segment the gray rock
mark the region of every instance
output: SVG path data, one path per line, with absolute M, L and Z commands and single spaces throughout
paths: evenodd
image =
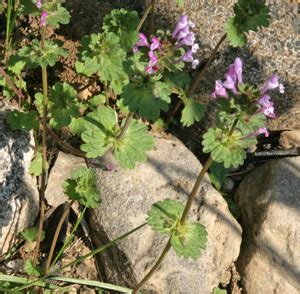
M 34 152 L 33 148 L 34 144 L 32 134 L 25 131 L 11 131 L 4 121 L 8 109 L 0 100 L 0 254 L 4 254 L 11 245 L 15 236 L 20 232 L 33 224 L 38 214 L 38 208 L 39 198 L 36 186 L 36 179 L 29 175 L 28 171 L 32 157 Z
M 147 216 L 147 212 L 153 203 L 166 198 L 170 198 L 185 202 L 202 167 L 196 157 L 177 139 L 156 138 L 155 150 L 148 153 L 148 162 L 139 165 L 133 170 L 118 170 L 110 172 L 97 169 L 97 177 L 102 196 L 102 202 L 98 209 L 91 211 L 90 222 L 94 231 L 92 235 L 99 246 L 136 227 L 144 222 Z M 200 188 L 190 216 L 193 220 L 198 221 L 206 226 L 208 233 L 208 245 L 202 256 L 196 261 L 179 258 L 172 249 L 159 269 L 145 287 L 143 293 L 181 293 L 192 294 L 211 293 L 214 287 L 225 280 L 227 270 L 238 257 L 241 240 L 241 229 L 239 225 L 230 213 L 224 199 L 212 186 L 206 176 Z M 167 241 L 166 237 L 155 232 L 147 226 L 123 240 L 115 247 L 104 252 L 100 257 L 104 277 L 108 281 L 122 285 L 134 287 L 150 269 L 162 251 Z
M 83 158 L 72 156 L 74 155 L 63 153 L 64 152 L 59 152 L 58 156 L 55 162 L 55 164 L 51 171 L 48 181 L 47 190 L 46 188 L 45 196 L 47 203 L 53 207 L 57 207 L 62 204 L 66 201 L 68 201 L 68 197 L 64 194 L 63 189 L 63 184 L 66 179 L 70 177 L 71 172 L 76 169 L 83 166 L 84 167 L 86 166 L 85 161 Z
M 244 291 L 249 294 L 272 293 L 284 294 L 285 293 L 293 294 L 300 293 L 300 174 L 300 157 L 294 157 L 272 161 L 256 169 L 243 180 L 237 192 L 237 200 L 240 207 L 244 232 L 241 253 L 238 260 L 237 268 L 244 281 Z

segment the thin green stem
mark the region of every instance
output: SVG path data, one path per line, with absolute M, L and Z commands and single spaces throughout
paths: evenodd
M 39 253 L 42 234 L 45 215 L 45 206 L 46 208 L 45 199 L 46 180 L 47 158 L 47 117 L 48 95 L 48 87 L 47 70 L 47 66 L 42 66 L 42 74 L 43 96 L 43 107 L 42 130 L 42 165 L 41 184 L 39 192 L 40 196 L 40 216 L 39 220 L 38 233 L 36 245 L 34 253 L 33 263 L 36 264 L 38 259 Z M 43 26 L 41 32 L 41 48 L 43 49 L 45 48 L 46 28 L 47 27 Z
M 88 258 L 97 254 L 105 250 L 114 245 L 120 241 L 143 227 L 148 223 L 146 222 L 139 226 L 124 234 L 120 236 L 108 243 L 100 247 L 95 249 L 87 254 L 67 264 L 53 272 L 37 279 L 27 284 L 16 289 L 15 288 L 16 293 L 18 291 L 24 290 L 32 286 L 37 282 L 44 280 L 52 276 L 57 274 L 61 271 L 67 268 L 82 262 L 83 261 L 87 258 Z
M 64 222 L 69 213 L 70 209 L 74 202 L 75 201 L 72 201 L 66 205 L 64 211 L 64 212 L 61 217 L 57 226 L 52 242 L 48 256 L 45 267 L 44 272 L 46 274 L 48 274 L 53 255 L 60 232 Z
M 122 128 L 120 133 L 117 138 L 120 140 L 124 137 L 126 133 L 133 118 L 134 113 L 132 112 L 130 112 L 127 116 L 123 127 Z
M 147 274 L 135 288 L 134 287 L 133 294 L 139 293 L 138 292 L 138 291 L 152 276 L 157 269 L 161 264 L 167 255 L 167 254 L 171 248 L 171 239 L 169 239 L 164 249 L 159 258 L 155 264 Z
M 87 208 L 88 207 L 84 207 L 84 208 L 77 219 L 77 220 L 71 232 L 69 237 L 68 238 L 64 243 L 62 247 L 56 256 L 54 260 L 51 265 L 51 267 L 55 264 L 65 251 L 66 249 L 72 241 L 74 239 L 74 235 L 79 225 L 80 224 L 83 217 Z
M 207 69 L 211 64 L 220 46 L 226 38 L 226 34 L 224 34 L 219 41 L 211 54 L 209 58 L 202 69 L 198 72 L 195 78 L 192 82 L 189 88 L 187 95 L 187 97 L 190 97 L 195 91 L 199 83 L 203 77 L 205 72 Z M 170 122 L 172 118 L 178 111 L 183 102 L 182 101 L 181 99 L 180 99 L 172 111 L 169 115 L 166 120 L 166 122 L 167 126 Z

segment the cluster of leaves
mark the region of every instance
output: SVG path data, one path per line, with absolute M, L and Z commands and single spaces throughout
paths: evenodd
M 246 154 L 245 149 L 256 145 L 257 141 L 255 132 L 260 128 L 265 127 L 266 118 L 263 113 L 255 113 L 256 108 L 250 105 L 254 95 L 259 95 L 256 89 L 253 89 L 253 95 L 247 95 L 243 93 L 243 88 L 252 89 L 245 84 L 240 87 L 240 96 L 233 96 L 229 100 L 221 98 L 218 99 L 219 107 L 216 120 L 216 127 L 208 129 L 207 133 L 203 137 L 202 145 L 204 153 L 211 153 L 211 156 L 214 161 L 219 163 L 223 163 L 225 168 L 236 167 L 243 164 Z M 260 96 L 256 96 L 257 101 Z
M 184 205 L 176 200 L 166 199 L 165 200 L 159 201 L 153 204 L 148 214 L 147 220 L 152 229 L 160 233 L 169 235 L 170 237 L 171 246 L 179 256 L 187 258 L 189 257 L 196 259 L 200 257 L 202 250 L 206 249 L 207 239 L 207 233 L 204 226 L 199 223 L 187 221 L 182 224 L 180 221 L 184 210 Z
M 231 45 L 235 47 L 240 47 L 245 45 L 247 40 L 246 34 L 250 31 L 256 31 L 262 27 L 268 27 L 269 23 L 270 16 L 268 7 L 265 4 L 265 0 L 239 0 L 234 6 L 235 16 L 228 20 L 225 26 L 227 34 L 228 39 Z
M 96 208 L 100 201 L 100 193 L 97 187 L 96 180 L 96 176 L 95 172 L 91 169 L 83 167 L 77 169 L 71 173 L 71 177 L 64 182 L 64 191 L 66 195 L 68 195 L 70 199 L 78 201 L 81 204 L 89 208 Z

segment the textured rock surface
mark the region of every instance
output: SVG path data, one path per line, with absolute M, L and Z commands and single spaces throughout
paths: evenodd
M 244 280 L 244 288 L 247 294 L 268 293 L 286 293 L 293 294 L 300 293 L 300 157 L 295 157 L 272 161 L 256 169 L 243 180 L 237 192 L 237 198 L 241 211 L 244 232 L 241 253 L 238 260 L 237 268 Z
M 4 121 L 5 115 L 8 110 L 0 100 L 0 254 L 5 252 L 11 244 L 14 236 L 27 227 L 33 225 L 34 221 L 38 214 L 38 193 L 36 187 L 36 180 L 29 175 L 28 171 L 33 154 L 33 148 L 34 144 L 32 136 L 27 131 L 11 131 Z
M 56 207 L 68 200 L 68 197 L 64 194 L 63 189 L 63 184 L 66 179 L 69 178 L 72 171 L 82 166 L 86 166 L 84 159 L 68 154 L 61 152 L 59 152 L 58 156 L 52 169 L 50 174 L 46 191 L 45 196 L 48 204 L 54 207 Z
M 148 153 L 148 163 L 140 164 L 133 170 L 128 171 L 120 170 L 113 172 L 97 170 L 97 175 L 102 195 L 102 202 L 99 208 L 91 212 L 90 220 L 91 226 L 94 230 L 93 236 L 97 239 L 99 244 L 107 242 L 143 223 L 152 204 L 157 201 L 167 198 L 177 199 L 183 202 L 187 200 L 188 194 L 192 189 L 195 180 L 202 167 L 194 155 L 177 139 L 168 140 L 157 137 L 155 150 Z M 145 293 L 175 293 L 204 294 L 211 293 L 213 288 L 226 276 L 226 271 L 238 256 L 241 239 L 241 230 L 239 225 L 231 215 L 223 198 L 211 185 L 207 177 L 206 177 L 198 193 L 191 215 L 193 219 L 202 223 L 207 227 L 209 239 L 207 249 L 197 261 L 180 259 L 173 251 L 170 252 L 159 270 L 147 284 Z M 150 227 L 145 227 L 121 242 L 110 251 L 106 251 L 100 258 L 103 266 L 104 275 L 108 281 L 132 287 L 139 281 L 151 267 L 165 246 L 167 239 L 159 234 L 152 231 Z
M 279 145 L 286 149 L 297 147 L 300 147 L 300 130 L 292 130 L 290 131 L 285 131 L 280 134 Z
M 215 61 L 207 72 L 198 89 L 200 100 L 209 100 L 216 79 L 223 77 L 227 70 L 228 65 L 238 56 L 242 58 L 245 64 L 244 69 L 245 82 L 263 83 L 268 76 L 277 71 L 287 89 L 284 95 L 275 92 L 271 95 L 275 103 L 276 111 L 278 118 L 269 122 L 270 129 L 300 129 L 300 99 L 299 92 L 300 86 L 299 73 L 300 67 L 298 51 L 299 47 L 297 35 L 297 1 L 275 0 L 270 0 L 266 2 L 270 8 L 271 18 L 270 27 L 261 29 L 258 33 L 250 32 L 247 45 L 242 48 L 233 48 L 229 46 L 227 41 L 224 42 Z M 208 57 L 213 49 L 224 33 L 224 25 L 228 18 L 233 15 L 233 8 L 235 1 L 193 0 L 185 0 L 184 10 L 196 24 L 195 31 L 200 44 L 199 56 L 200 60 Z M 157 28 L 162 23 L 164 27 L 172 30 L 180 12 L 175 1 L 163 0 L 156 0 L 156 19 Z

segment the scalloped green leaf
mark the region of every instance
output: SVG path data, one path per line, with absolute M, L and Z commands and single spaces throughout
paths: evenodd
M 50 124 L 53 128 L 60 129 L 64 126 L 70 125 L 72 118 L 78 117 L 80 113 L 79 110 L 79 104 L 77 98 L 77 93 L 75 89 L 70 85 L 64 82 L 63 83 L 57 82 L 52 88 L 49 93 L 49 111 L 51 115 Z
M 42 153 L 41 151 L 37 151 L 37 154 L 36 152 L 35 157 L 32 161 L 29 168 L 29 173 L 36 177 L 41 175 L 42 173 Z M 48 170 L 49 166 L 47 162 L 46 163 L 46 170 Z
M 171 236 L 171 245 L 173 249 L 174 249 L 178 256 L 186 258 L 190 257 L 195 260 L 200 257 L 203 250 L 206 249 L 207 241 L 207 232 L 204 226 L 198 223 L 187 223 L 180 226 L 178 230 Z
M 37 130 L 39 126 L 37 113 L 36 111 L 25 112 L 21 112 L 17 110 L 12 110 L 14 111 L 9 112 L 6 117 L 6 120 L 12 130 L 23 129 L 25 129 L 29 131 L 33 129 Z
M 250 142 L 246 140 L 241 140 L 241 133 L 238 131 L 234 131 L 232 135 L 224 134 L 222 130 L 218 128 L 211 128 L 204 134 L 202 143 L 203 147 L 203 152 L 207 153 L 211 153 L 211 156 L 213 160 L 219 163 L 223 163 L 225 168 L 236 167 L 243 164 L 246 157 L 246 153 L 244 150 L 245 146 L 245 142 Z
M 59 28 L 61 23 L 62 24 L 65 25 L 69 23 L 71 16 L 67 9 L 61 6 L 62 5 L 56 5 L 58 6 L 51 10 L 46 10 L 48 13 L 47 20 L 47 24 L 55 28 Z
M 188 99 L 184 100 L 184 105 L 185 105 L 182 111 L 182 114 L 180 122 L 184 125 L 183 126 L 189 127 L 190 126 L 196 122 L 199 122 L 203 116 L 205 111 L 205 107 L 201 104 L 192 99 Z
M 42 269 L 40 267 L 36 266 L 29 260 L 25 260 L 24 266 L 24 270 L 29 276 L 33 276 L 38 277 L 42 274 Z
M 235 24 L 235 17 L 233 17 L 226 21 L 225 28 L 227 35 L 228 40 L 231 46 L 236 47 L 241 47 L 245 45 L 247 41 L 247 39 L 246 35 L 242 32 L 239 31 Z
M 114 146 L 114 154 L 116 159 L 122 168 L 133 169 L 136 162 L 145 162 L 147 159 L 145 152 L 151 150 L 154 145 L 154 140 L 152 136 L 148 133 L 146 125 L 142 123 L 138 123 L 136 120 L 132 120 L 126 132 L 124 138 L 117 140 Z
M 158 81 L 152 78 L 147 81 L 140 79 L 130 83 L 124 87 L 123 92 L 121 96 L 123 100 L 123 104 L 129 108 L 130 112 L 138 112 L 140 115 L 148 120 L 155 121 L 160 117 L 160 111 L 168 111 L 168 104 L 171 102 L 170 95 L 172 91 L 169 84 Z
M 69 198 L 77 201 L 81 204 L 89 208 L 96 208 L 100 202 L 100 192 L 97 187 L 97 180 L 95 172 L 91 169 L 84 167 L 80 167 L 71 173 L 71 177 L 65 181 L 63 187 L 64 187 L 64 191 Z
M 103 83 L 109 83 L 110 88 L 112 88 L 116 94 L 121 94 L 123 87 L 130 82 L 124 68 L 123 64 L 126 58 L 126 51 L 120 47 L 119 38 L 113 33 L 105 32 L 101 34 L 94 34 L 84 37 L 81 42 L 82 46 L 79 56 L 79 59 L 76 65 L 76 69 L 80 72 L 89 76 L 92 74 L 97 73 Z
M 122 8 L 120 9 L 114 9 L 108 14 L 104 17 L 103 28 L 104 31 L 113 33 L 119 37 L 120 41 L 120 45 L 127 51 L 131 50 L 134 45 L 138 40 L 138 35 L 137 28 L 139 21 L 138 13 L 135 11 L 128 11 Z
M 45 43 L 45 48 L 41 50 L 40 41 L 35 38 L 30 45 L 27 45 L 19 49 L 17 56 L 23 61 L 25 62 L 28 68 L 35 68 L 41 66 L 54 66 L 57 61 L 58 61 L 60 57 L 68 57 L 68 51 L 62 48 L 62 42 L 58 41 L 46 40 Z
M 148 216 L 147 221 L 151 228 L 159 233 L 170 234 L 175 230 L 184 210 L 184 205 L 180 202 L 170 199 L 164 199 L 153 204 L 148 212 Z
M 38 232 L 38 228 L 36 227 L 30 227 L 32 228 L 27 228 L 23 231 L 21 233 L 22 238 L 28 242 L 28 243 L 32 243 L 36 241 L 37 240 Z M 45 232 L 43 230 L 42 232 L 41 241 L 43 240 L 45 236 Z
M 210 173 L 209 175 L 212 183 L 217 190 L 220 190 L 224 183 L 228 175 L 228 169 L 226 169 L 222 163 L 213 162 L 210 168 Z

